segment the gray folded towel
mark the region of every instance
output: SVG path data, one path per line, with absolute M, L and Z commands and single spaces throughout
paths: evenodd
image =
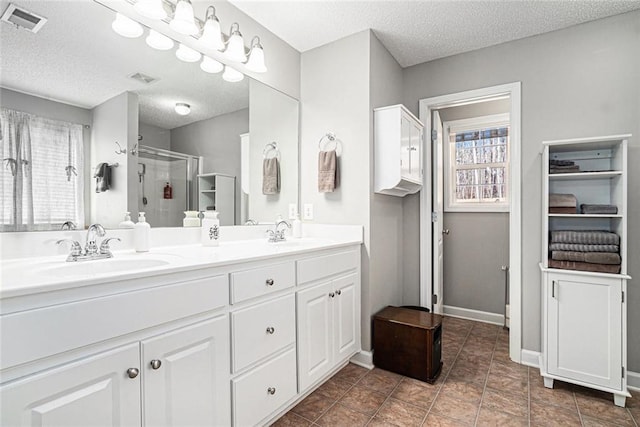
M 322 193 L 333 192 L 337 186 L 337 157 L 335 149 L 330 151 L 320 151 L 318 159 L 318 191 Z
M 575 195 L 571 194 L 562 194 L 551 193 L 549 196 L 549 207 L 577 207 L 577 200 Z
M 614 274 L 619 274 L 621 269 L 621 265 L 617 265 L 595 264 L 578 262 L 568 261 L 560 261 L 551 259 L 547 262 L 550 268 L 563 269 L 584 271 L 597 272 L 607 273 Z
M 582 214 L 598 214 L 613 215 L 617 214 L 618 210 L 617 206 L 613 205 L 591 204 L 580 204 L 580 210 Z
M 110 189 L 111 185 L 111 166 L 108 165 L 108 163 L 100 163 L 96 168 L 94 175 L 94 178 L 96 178 L 96 187 L 95 189 L 96 193 L 104 192 Z
M 551 231 L 551 243 L 558 243 L 587 244 L 594 245 L 619 245 L 620 241 L 620 237 L 615 233 L 607 231 L 581 231 L 560 230 L 556 231 Z
M 595 244 L 583 244 L 561 243 L 549 243 L 549 251 L 563 251 L 586 252 L 606 252 L 619 253 L 619 246 L 611 244 L 603 244 L 599 245 Z
M 280 171 L 279 162 L 278 158 L 274 157 L 272 158 L 268 158 L 263 160 L 263 183 L 262 190 L 263 194 L 268 195 L 276 194 L 280 192 Z
M 552 260 L 563 261 L 583 262 L 587 263 L 598 264 L 621 265 L 621 258 L 619 254 L 607 252 L 586 252 L 564 251 L 552 251 L 551 256 Z

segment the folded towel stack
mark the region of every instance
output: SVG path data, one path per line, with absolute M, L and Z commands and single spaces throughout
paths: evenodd
M 621 258 L 619 254 L 620 237 L 615 233 L 607 231 L 551 231 L 549 248 L 550 254 L 549 267 L 553 268 L 619 274 L 621 267 Z
M 575 162 L 567 160 L 555 160 L 551 159 L 549 162 L 549 174 L 568 173 L 576 173 L 581 171 L 579 165 L 576 165 Z
M 580 204 L 580 214 L 596 214 L 615 215 L 618 211 L 617 206 L 613 205 L 589 204 Z
M 575 195 L 571 194 L 560 194 L 550 193 L 549 196 L 549 213 L 564 214 L 577 214 L 577 199 Z

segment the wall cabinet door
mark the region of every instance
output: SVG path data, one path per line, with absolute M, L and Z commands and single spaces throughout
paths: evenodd
M 410 162 L 411 168 L 409 178 L 419 182 L 422 182 L 422 156 L 421 152 L 422 140 L 422 128 L 412 121 L 410 131 Z
M 360 295 L 356 295 L 357 285 L 356 287 L 357 274 L 353 274 L 342 278 L 332 281 L 332 286 L 335 290 L 336 297 L 333 299 L 334 325 L 334 345 L 335 361 L 339 362 L 350 356 L 358 349 L 357 334 L 357 324 L 356 319 L 358 315 L 357 310 L 357 303 Z
M 552 374 L 614 389 L 622 389 L 622 283 L 620 279 L 577 276 L 562 274 L 549 274 L 549 285 L 552 289 L 547 293 L 548 315 L 548 371 Z
M 6 426 L 140 426 L 141 422 L 139 356 L 139 344 L 135 343 L 80 360 L 27 378 L 0 388 L 1 406 L 0 424 Z M 126 372 L 131 368 L 139 371 L 131 371 L 131 376 Z
M 166 333 L 142 342 L 142 365 L 145 377 L 144 386 L 144 425 L 151 426 L 204 425 L 230 425 L 230 399 L 229 384 L 230 368 L 229 329 L 227 315 L 219 317 Z

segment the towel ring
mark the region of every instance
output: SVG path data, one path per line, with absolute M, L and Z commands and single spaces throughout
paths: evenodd
M 335 133 L 329 132 L 324 135 L 324 136 L 320 138 L 318 146 L 321 151 L 326 151 L 332 142 L 334 145 L 334 149 L 337 153 L 339 148 L 342 148 L 342 141 L 336 137 Z
M 269 158 L 269 154 L 273 152 L 273 157 L 270 158 L 276 157 L 279 161 L 280 159 L 280 150 L 279 150 L 276 142 L 272 142 L 267 144 L 263 150 L 263 158 L 265 159 Z

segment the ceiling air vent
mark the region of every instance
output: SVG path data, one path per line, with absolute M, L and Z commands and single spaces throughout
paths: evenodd
M 131 75 L 129 77 L 140 82 L 144 84 L 149 84 L 157 80 L 157 79 L 139 72 Z
M 47 21 L 47 19 L 26 10 L 14 4 L 9 4 L 9 5 L 0 19 L 1 21 L 9 23 L 31 32 L 36 33 L 42 28 Z

